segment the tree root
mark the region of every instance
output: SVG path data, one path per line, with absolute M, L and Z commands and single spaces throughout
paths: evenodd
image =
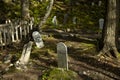
M 100 58 L 101 57 L 107 57 L 114 58 L 118 58 L 117 55 L 118 53 L 117 48 L 113 47 L 112 48 L 108 48 L 108 46 L 106 47 L 107 46 L 103 47 L 103 48 L 99 53 L 97 56 Z

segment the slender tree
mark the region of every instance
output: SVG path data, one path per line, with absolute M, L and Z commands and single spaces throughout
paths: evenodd
M 21 0 L 21 13 L 22 19 L 29 19 L 30 18 L 29 9 L 29 0 Z
M 41 22 L 40 20 L 39 27 L 39 31 L 41 31 L 41 27 L 46 23 L 47 19 L 49 16 L 52 10 L 53 4 L 54 4 L 54 0 L 50 0 L 50 4 L 48 10 L 47 10 L 45 15 L 42 20 Z
M 117 58 L 118 51 L 116 45 L 117 38 L 117 34 L 115 33 L 117 33 L 118 25 L 118 10 L 119 10 L 117 6 L 118 6 L 118 1 L 120 0 L 107 0 L 108 5 L 107 6 L 107 12 L 105 25 L 104 28 L 105 26 L 103 33 L 103 47 L 101 51 L 100 52 L 99 56 L 106 54 L 106 55 L 110 56 L 113 55 L 111 56 Z

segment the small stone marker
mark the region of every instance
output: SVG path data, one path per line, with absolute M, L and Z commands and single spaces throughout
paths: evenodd
M 57 26 L 58 25 L 57 20 L 57 16 L 54 16 L 52 20 L 52 23 L 55 25 L 53 26 Z
M 41 36 L 39 32 L 38 31 L 34 31 L 32 34 L 32 35 L 37 47 L 40 48 L 44 47 L 44 44 Z
M 94 6 L 95 4 L 96 3 L 92 2 L 91 5 Z
M 101 18 L 99 20 L 99 29 L 103 29 L 104 24 L 104 20 L 105 19 Z
M 63 68 L 67 70 L 68 70 L 68 59 L 67 50 L 67 46 L 63 43 L 61 42 L 57 44 L 57 48 L 58 60 L 58 66 L 59 68 Z
M 98 6 L 101 6 L 102 5 L 102 1 L 99 1 L 98 4 Z
M 77 17 L 73 17 L 73 24 L 77 24 Z
M 69 17 L 67 13 L 63 15 L 65 16 L 64 17 L 63 24 L 66 24 L 68 20 L 68 16 Z

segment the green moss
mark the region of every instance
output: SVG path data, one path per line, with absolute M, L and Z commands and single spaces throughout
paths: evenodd
M 50 70 L 47 72 L 43 74 L 42 79 L 43 80 L 77 80 L 77 73 L 73 72 L 75 71 L 67 70 L 67 71 L 63 69 L 56 68 L 51 70 Z

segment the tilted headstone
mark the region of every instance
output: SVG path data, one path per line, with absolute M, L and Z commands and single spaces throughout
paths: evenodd
M 22 66 L 23 68 L 29 61 L 30 55 L 33 42 L 32 41 L 28 41 L 30 42 L 24 45 L 22 54 L 20 58 L 16 63 L 16 67 L 19 68 Z
M 58 25 L 57 20 L 57 16 L 54 16 L 52 20 L 52 23 L 55 25 L 53 26 L 57 26 Z
M 41 36 L 39 32 L 38 31 L 34 31 L 32 34 L 32 36 L 34 40 L 37 47 L 40 48 L 44 47 L 44 44 Z
M 67 70 L 68 70 L 68 57 L 67 53 L 68 55 L 67 50 L 67 46 L 63 43 L 61 42 L 57 44 L 57 48 L 58 60 L 58 66 L 59 68 L 63 68 Z
M 104 24 L 104 20 L 105 19 L 101 18 L 99 20 L 99 28 L 102 29 L 103 29 Z

